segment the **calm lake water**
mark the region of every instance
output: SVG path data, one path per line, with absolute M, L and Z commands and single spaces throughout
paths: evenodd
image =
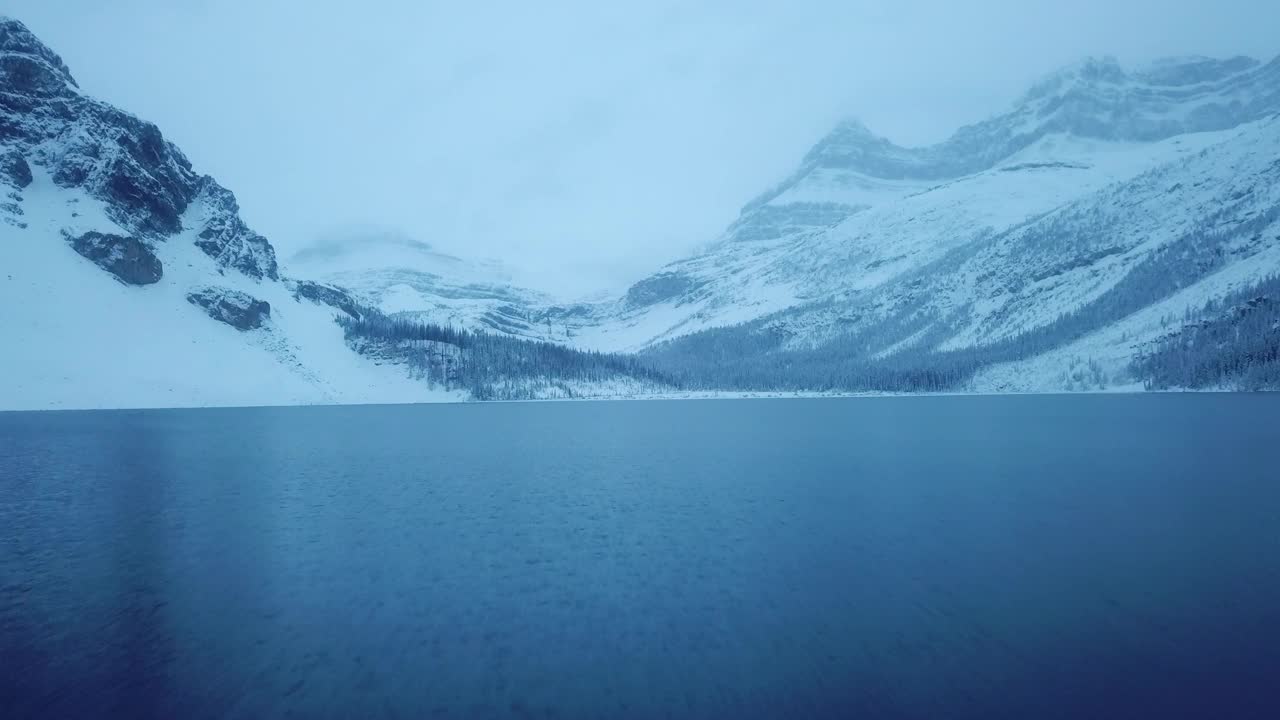
M 0 717 L 313 718 L 438 717 L 679 718 L 831 717 L 918 718 L 1280 717 L 1280 394 L 627 402 L 0 414 Z

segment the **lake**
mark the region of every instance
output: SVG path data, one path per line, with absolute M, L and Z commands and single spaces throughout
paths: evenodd
M 880 718 L 1280 717 L 1280 395 L 1200 394 L 593 402 L 36 413 L 0 413 L 0 717 L 257 718 L 656 718 L 859 717 Z

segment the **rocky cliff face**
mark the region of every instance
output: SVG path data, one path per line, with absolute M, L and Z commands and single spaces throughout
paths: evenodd
M 162 263 L 149 247 L 135 238 L 93 231 L 89 231 L 67 239 L 76 252 L 113 275 L 121 282 L 127 285 L 148 285 L 159 281 L 164 273 Z
M 33 178 L 30 167 L 21 153 L 11 148 L 0 156 L 0 180 L 14 190 L 21 190 L 31 183 Z
M 279 278 L 274 250 L 266 239 L 248 229 L 240 218 L 234 195 L 208 176 L 197 174 L 180 150 L 166 139 L 155 125 L 83 94 L 64 62 L 17 20 L 0 18 L 0 178 L 20 190 L 31 178 L 30 165 L 41 167 L 60 188 L 83 188 L 90 196 L 103 202 L 109 218 L 143 243 L 161 242 L 185 229 L 194 229 L 198 236 L 197 246 L 222 266 L 256 278 Z M 198 227 L 184 229 L 183 216 L 193 217 Z
M 187 300 L 192 304 L 203 309 L 212 318 L 241 331 L 246 331 L 260 328 L 270 318 L 270 305 L 245 293 L 221 287 L 205 287 L 187 294 Z
M 24 212 L 20 204 L 23 199 L 21 190 L 29 185 L 33 178 L 30 167 L 21 153 L 13 149 L 0 153 L 0 222 L 24 229 L 27 225 L 22 219 Z
M 281 277 L 272 245 L 243 222 L 233 193 L 197 170 L 155 125 L 85 94 L 61 59 L 16 20 L 0 18 L 0 324 L 13 347 L 0 354 L 0 409 L 290 404 L 325 402 L 398 402 L 453 397 L 414 381 L 400 368 L 385 367 L 350 350 L 334 317 L 360 312 L 357 302 L 341 289 Z

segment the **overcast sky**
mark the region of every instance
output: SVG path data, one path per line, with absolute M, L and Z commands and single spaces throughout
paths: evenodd
M 1037 77 L 1084 56 L 1112 54 L 1129 63 L 1174 54 L 1274 56 L 1280 49 L 1280 3 L 1270 0 L 1097 0 L 1051 1 L 857 0 L 500 2 L 195 0 L 6 0 L 4 10 L 24 22 L 65 58 L 84 90 L 155 122 L 194 162 L 238 194 L 245 219 L 288 255 L 319 235 L 371 226 L 404 232 L 457 255 L 500 258 L 528 285 L 574 293 L 628 282 L 716 236 L 749 198 L 781 179 L 836 120 L 848 114 L 901 144 L 929 143 L 1005 107 Z

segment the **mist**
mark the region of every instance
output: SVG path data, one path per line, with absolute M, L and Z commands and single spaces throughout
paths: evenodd
M 1280 6 L 1261 0 L 1221 2 L 1210 15 L 1200 3 L 1145 0 L 1050 2 L 704 2 L 696 6 L 667 0 L 623 3 L 211 2 L 10 0 L 6 9 L 62 54 L 85 91 L 157 123 L 196 165 L 236 192 L 246 221 L 270 238 L 285 259 L 319 236 L 394 230 L 465 258 L 499 258 L 518 282 L 569 297 L 623 285 L 715 238 L 746 201 L 780 179 L 838 118 L 855 115 L 875 131 L 905 145 L 931 143 L 1006 106 L 1039 76 L 1088 55 L 1114 55 L 1127 64 L 1179 54 L 1274 56 Z

